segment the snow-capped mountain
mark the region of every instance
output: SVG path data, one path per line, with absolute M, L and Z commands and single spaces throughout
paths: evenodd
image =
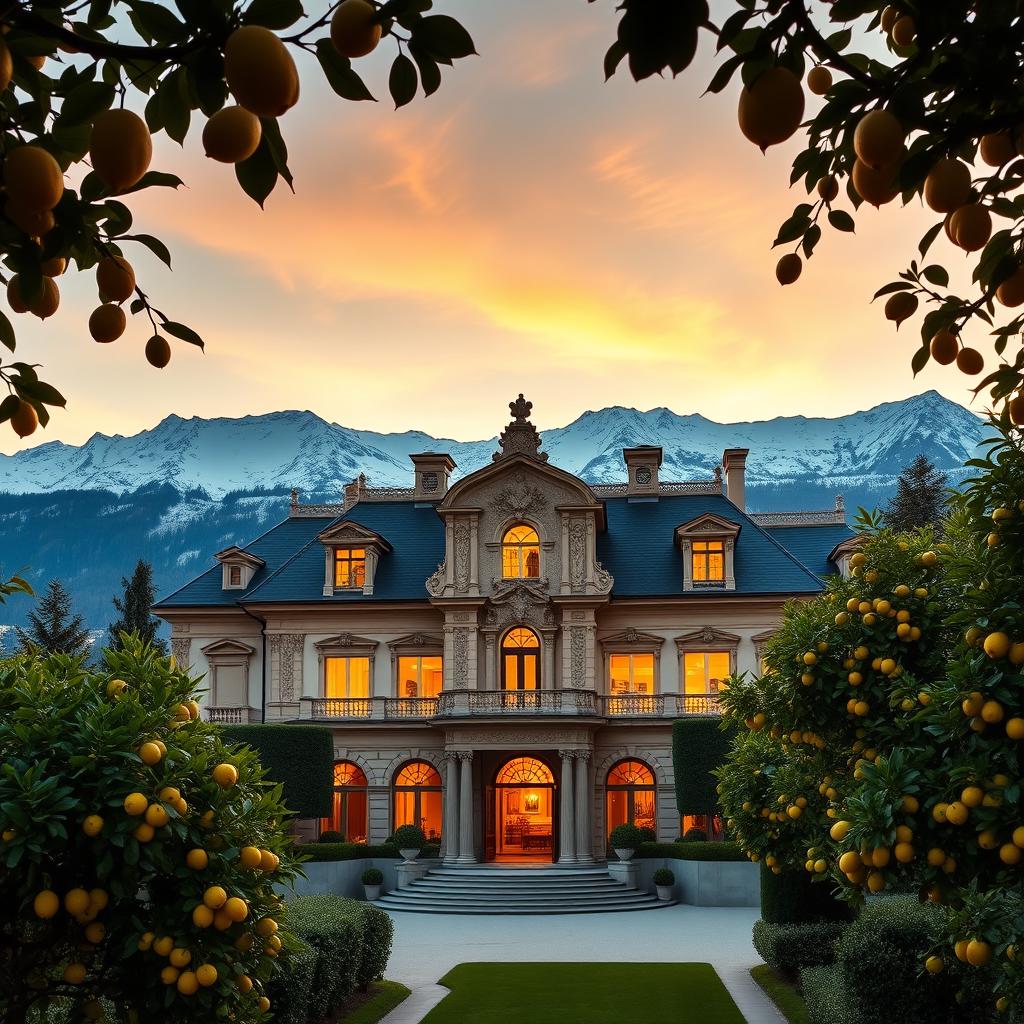
M 471 472 L 490 461 L 497 439 L 461 442 L 414 431 L 388 434 L 359 430 L 327 422 L 309 411 L 288 411 L 233 419 L 168 416 L 155 427 L 132 436 L 96 434 L 80 447 L 53 441 L 0 459 L 0 491 L 22 494 L 69 490 L 105 490 L 120 494 L 155 484 L 168 484 L 181 493 L 202 489 L 214 501 L 230 492 L 297 487 L 306 494 L 341 495 L 343 485 L 364 471 L 371 486 L 406 486 L 411 484 L 410 452 L 447 451 L 458 464 L 456 476 Z M 624 480 L 621 448 L 654 443 L 664 448 L 663 480 L 709 477 L 726 447 L 749 447 L 748 484 L 776 486 L 807 480 L 826 486 L 888 484 L 920 452 L 943 470 L 955 472 L 987 433 L 983 419 L 932 391 L 839 418 L 782 417 L 760 422 L 717 423 L 697 414 L 679 415 L 663 407 L 644 412 L 615 406 L 585 413 L 569 425 L 544 432 L 544 448 L 553 463 L 594 483 Z

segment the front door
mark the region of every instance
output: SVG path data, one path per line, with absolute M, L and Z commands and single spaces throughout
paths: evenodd
M 510 759 L 497 771 L 494 787 L 488 787 L 488 826 L 493 815 L 494 837 L 493 854 L 488 842 L 488 854 L 496 860 L 517 861 L 552 861 L 557 837 L 557 801 L 553 775 L 550 768 L 538 758 L 526 756 Z

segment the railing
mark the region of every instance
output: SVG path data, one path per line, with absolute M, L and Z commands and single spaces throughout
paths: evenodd
M 385 698 L 384 711 L 384 718 L 411 719 L 421 719 L 434 717 L 437 712 L 438 697 L 403 697 L 401 698 Z
M 645 717 L 663 717 L 665 709 L 665 695 L 628 694 L 605 697 L 605 714 L 610 717 L 640 716 Z
M 675 696 L 678 707 L 678 713 L 684 715 L 720 715 L 721 711 L 718 694 L 681 694 Z
M 371 718 L 373 713 L 373 698 L 314 698 L 311 702 L 311 717 L 318 718 L 346 719 L 351 718 Z
M 252 720 L 254 710 L 248 706 L 219 706 L 206 708 L 208 721 L 220 724 L 245 724 Z

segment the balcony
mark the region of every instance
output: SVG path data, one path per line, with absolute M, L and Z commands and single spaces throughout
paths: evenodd
M 383 697 L 353 698 L 301 698 L 300 719 L 310 721 L 422 722 L 431 719 L 494 716 L 524 717 L 535 716 L 600 716 L 612 719 L 641 719 L 720 715 L 717 694 L 629 694 L 606 696 L 584 689 L 560 689 L 556 690 L 477 691 L 473 690 L 444 691 L 436 697 L 409 698 Z
M 208 721 L 219 724 L 245 724 L 259 720 L 259 715 L 256 709 L 246 706 L 219 706 L 205 708 Z

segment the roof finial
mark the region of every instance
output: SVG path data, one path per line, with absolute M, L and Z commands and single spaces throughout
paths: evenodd
M 532 402 L 525 400 L 524 396 L 521 392 L 514 402 L 508 404 L 514 420 L 518 423 L 523 423 L 527 422 L 532 410 Z
M 499 440 L 501 451 L 494 454 L 493 461 L 514 455 L 525 455 L 542 462 L 547 462 L 548 455 L 540 452 L 541 439 L 535 427 L 528 418 L 532 410 L 532 405 L 521 392 L 517 399 L 509 404 L 513 419 L 501 434 Z
M 299 493 L 298 489 L 293 488 L 290 493 L 290 503 L 293 508 L 298 505 L 298 501 Z

